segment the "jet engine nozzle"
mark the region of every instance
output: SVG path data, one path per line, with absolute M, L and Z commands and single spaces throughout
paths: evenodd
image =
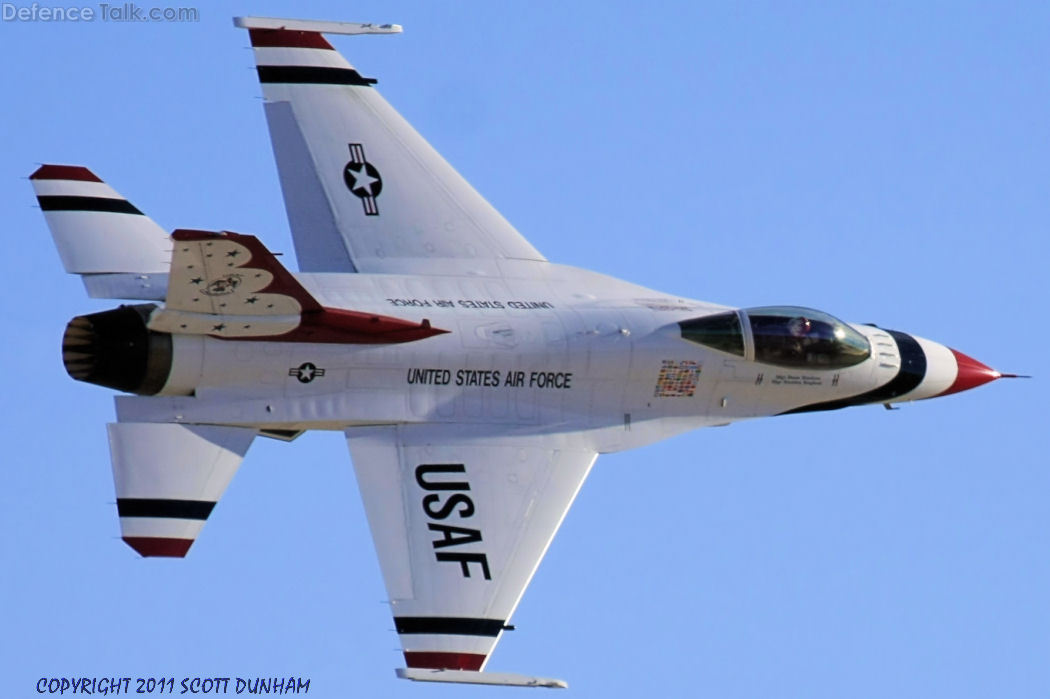
M 164 387 L 172 367 L 172 339 L 170 335 L 150 330 L 146 325 L 150 315 L 157 306 L 153 304 L 124 305 L 112 310 L 75 317 L 68 323 L 63 337 L 62 356 L 67 373 L 74 379 L 141 395 L 154 395 Z

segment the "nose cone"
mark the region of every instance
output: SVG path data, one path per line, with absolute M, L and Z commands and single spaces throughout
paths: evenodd
M 957 366 L 956 378 L 949 388 L 938 395 L 947 395 L 971 389 L 985 384 L 1002 377 L 1001 373 L 970 357 L 952 348 L 950 352 L 954 355 Z
M 1001 373 L 966 355 L 941 344 L 919 337 L 897 333 L 897 342 L 901 355 L 902 366 L 901 373 L 895 381 L 912 389 L 898 396 L 899 401 L 910 401 L 937 397 L 960 392 L 988 383 L 997 379 L 1014 375 Z M 910 338 L 911 343 L 901 341 L 902 337 Z M 903 383 L 906 377 L 910 383 Z

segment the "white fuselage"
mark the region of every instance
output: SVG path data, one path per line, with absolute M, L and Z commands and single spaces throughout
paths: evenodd
M 596 450 L 604 452 L 639 446 L 689 429 L 776 414 L 807 405 L 857 395 L 890 381 L 901 366 L 897 344 L 886 332 L 870 326 L 853 326 L 872 342 L 872 357 L 845 369 L 785 369 L 721 352 L 683 339 L 677 322 L 728 310 L 722 306 L 674 297 L 595 273 L 542 262 L 528 265 L 530 276 L 500 278 L 355 274 L 298 274 L 300 282 L 326 306 L 427 321 L 448 333 L 403 344 L 332 344 L 230 340 L 196 336 L 175 336 L 175 363 L 166 388 L 156 397 L 118 397 L 120 421 L 166 421 L 254 426 L 273 430 L 342 429 L 352 425 L 416 423 L 502 424 L 519 433 L 587 431 Z

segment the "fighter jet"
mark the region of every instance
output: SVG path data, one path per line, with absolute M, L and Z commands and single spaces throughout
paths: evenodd
M 909 333 L 844 321 L 825 311 L 786 305 L 734 308 L 680 297 L 548 260 L 463 179 L 380 95 L 374 84 L 337 53 L 324 35 L 395 34 L 400 26 L 246 17 L 233 22 L 249 34 L 299 269 L 292 273 L 254 236 L 239 232 L 178 229 L 168 233 L 84 166 L 45 164 L 29 176 L 67 272 L 81 276 L 90 297 L 131 300 L 132 304 L 71 319 L 63 336 L 63 362 L 72 378 L 118 390 L 115 421 L 107 426 L 122 539 L 142 556 L 185 557 L 257 436 L 291 441 L 307 430 L 338 430 L 345 434 L 407 666 L 396 674 L 414 680 L 558 687 L 563 681 L 485 670 L 534 572 L 599 454 L 639 447 L 689 430 L 754 418 L 947 396 L 1006 376 L 961 352 Z

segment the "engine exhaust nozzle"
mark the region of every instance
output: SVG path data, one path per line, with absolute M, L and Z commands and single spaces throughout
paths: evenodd
M 75 317 L 68 323 L 63 337 L 62 358 L 67 372 L 73 379 L 141 395 L 154 395 L 163 388 L 172 367 L 172 341 L 170 335 L 150 330 L 147 325 L 150 314 L 157 306 L 153 304 L 124 305 L 112 310 Z

